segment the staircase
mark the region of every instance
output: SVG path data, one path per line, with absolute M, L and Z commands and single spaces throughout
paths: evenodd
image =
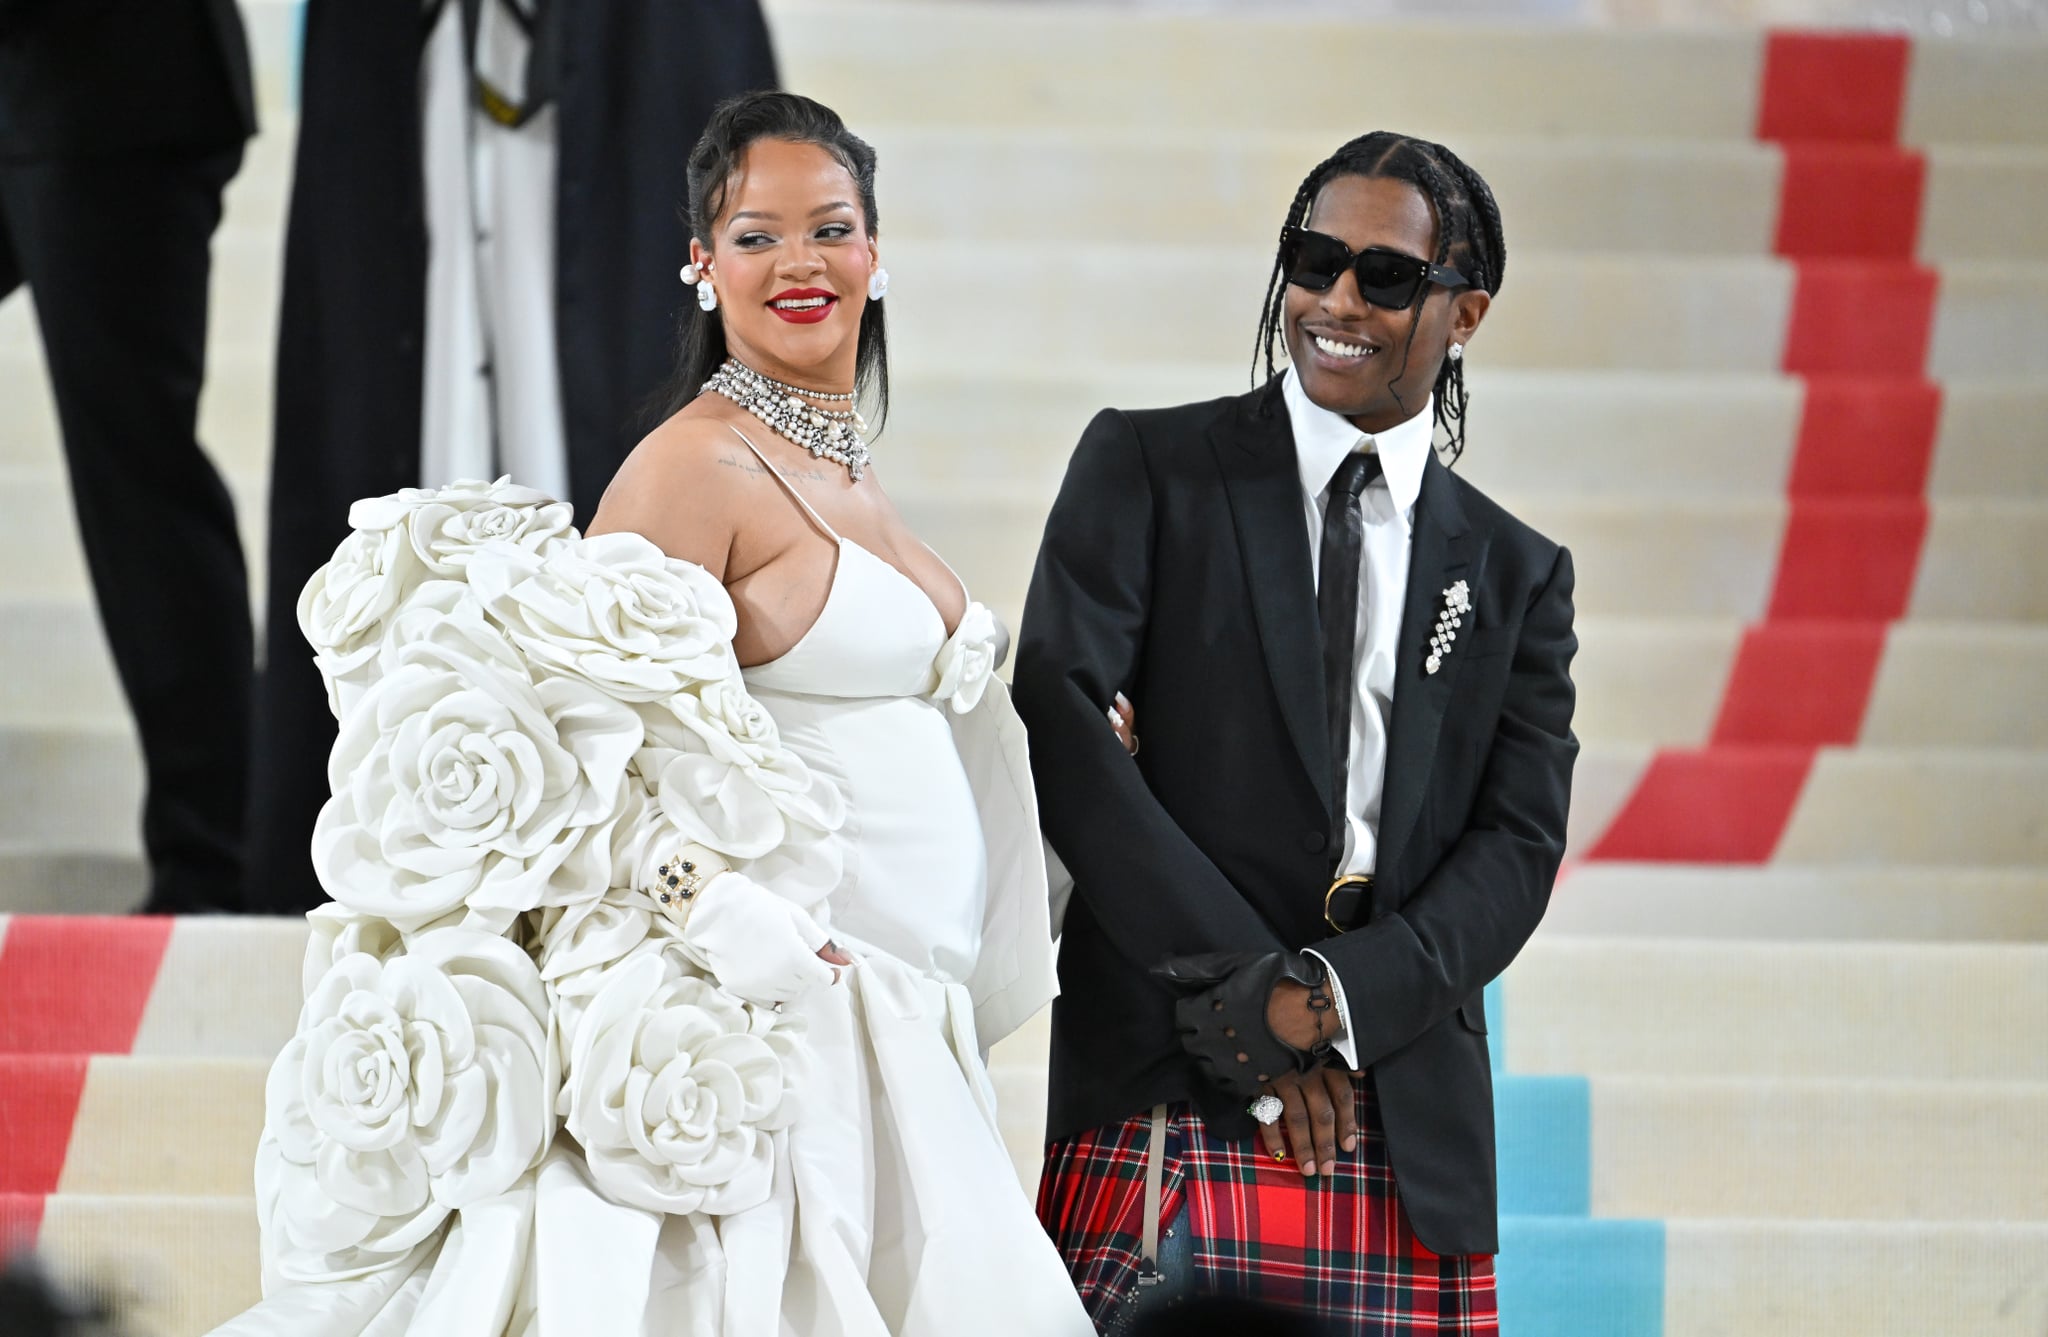
M 830 102 L 880 149 L 898 393 L 879 451 L 909 519 L 1014 625 L 1043 514 L 1082 426 L 1101 404 L 1158 405 L 1242 389 L 1274 233 L 1301 174 L 1349 134 L 1384 125 L 1445 139 L 1494 183 L 1507 221 L 1509 280 L 1471 354 L 1470 477 L 1576 554 L 1580 757 L 1569 864 L 1543 930 L 1488 997 L 1501 1119 L 1504 1319 L 1510 1337 L 1748 1334 L 2029 1334 L 2048 1332 L 2048 623 L 2048 142 L 2048 43 L 1813 39 L 1786 34 L 1363 24 L 1327 17 L 1174 16 L 1104 7 L 781 0 L 770 5 L 790 86 Z M 88 601 L 25 301 L 0 316 L 0 912 L 0 1233 L 33 1238 L 60 1266 L 134 1295 L 142 1332 L 199 1333 L 256 1298 L 250 1168 L 268 1060 L 292 1029 L 305 929 L 295 922 L 101 919 L 138 899 L 136 756 Z M 270 111 L 217 238 L 214 331 L 203 432 L 260 532 L 280 224 L 290 167 L 289 7 L 261 0 L 249 9 Z M 1012 1149 L 1027 1184 L 1037 1176 L 1044 1019 L 996 1051 Z

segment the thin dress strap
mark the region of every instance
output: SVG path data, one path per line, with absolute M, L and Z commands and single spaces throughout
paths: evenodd
M 788 494 L 807 514 L 816 526 L 836 543 L 844 542 L 837 533 L 810 504 L 795 487 L 737 427 L 727 423 L 728 428 L 733 431 Z

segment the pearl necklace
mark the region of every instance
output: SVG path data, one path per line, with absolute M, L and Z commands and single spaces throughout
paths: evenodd
M 871 457 L 863 435 L 868 425 L 852 405 L 854 394 L 834 394 L 801 388 L 764 376 L 730 356 L 719 370 L 706 380 L 702 389 L 724 395 L 776 433 L 820 459 L 828 459 L 845 467 L 854 481 L 860 481 Z M 845 409 L 825 408 L 805 400 L 848 403 Z

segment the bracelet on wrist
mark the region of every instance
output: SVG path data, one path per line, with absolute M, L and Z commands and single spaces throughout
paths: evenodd
M 654 885 L 644 891 L 654 903 L 654 908 L 679 929 L 685 926 L 698 897 L 718 877 L 732 870 L 722 855 L 702 845 L 692 843 L 685 845 L 658 867 Z

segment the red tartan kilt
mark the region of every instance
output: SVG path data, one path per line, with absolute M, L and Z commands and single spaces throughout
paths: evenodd
M 1499 1333 L 1492 1256 L 1438 1256 L 1416 1238 L 1402 1209 L 1369 1080 L 1358 1084 L 1359 1147 L 1351 1154 L 1339 1153 L 1337 1174 L 1306 1179 L 1291 1161 L 1274 1162 L 1256 1134 L 1238 1142 L 1221 1139 L 1185 1103 L 1169 1106 L 1161 1226 L 1174 1220 L 1184 1200 L 1188 1206 L 1197 1292 L 1309 1311 L 1349 1330 L 1378 1337 Z M 1067 1262 L 1087 1310 L 1101 1329 L 1135 1288 L 1141 1243 L 1145 1166 L 1151 1115 L 1146 1113 L 1048 1144 L 1037 1213 Z

